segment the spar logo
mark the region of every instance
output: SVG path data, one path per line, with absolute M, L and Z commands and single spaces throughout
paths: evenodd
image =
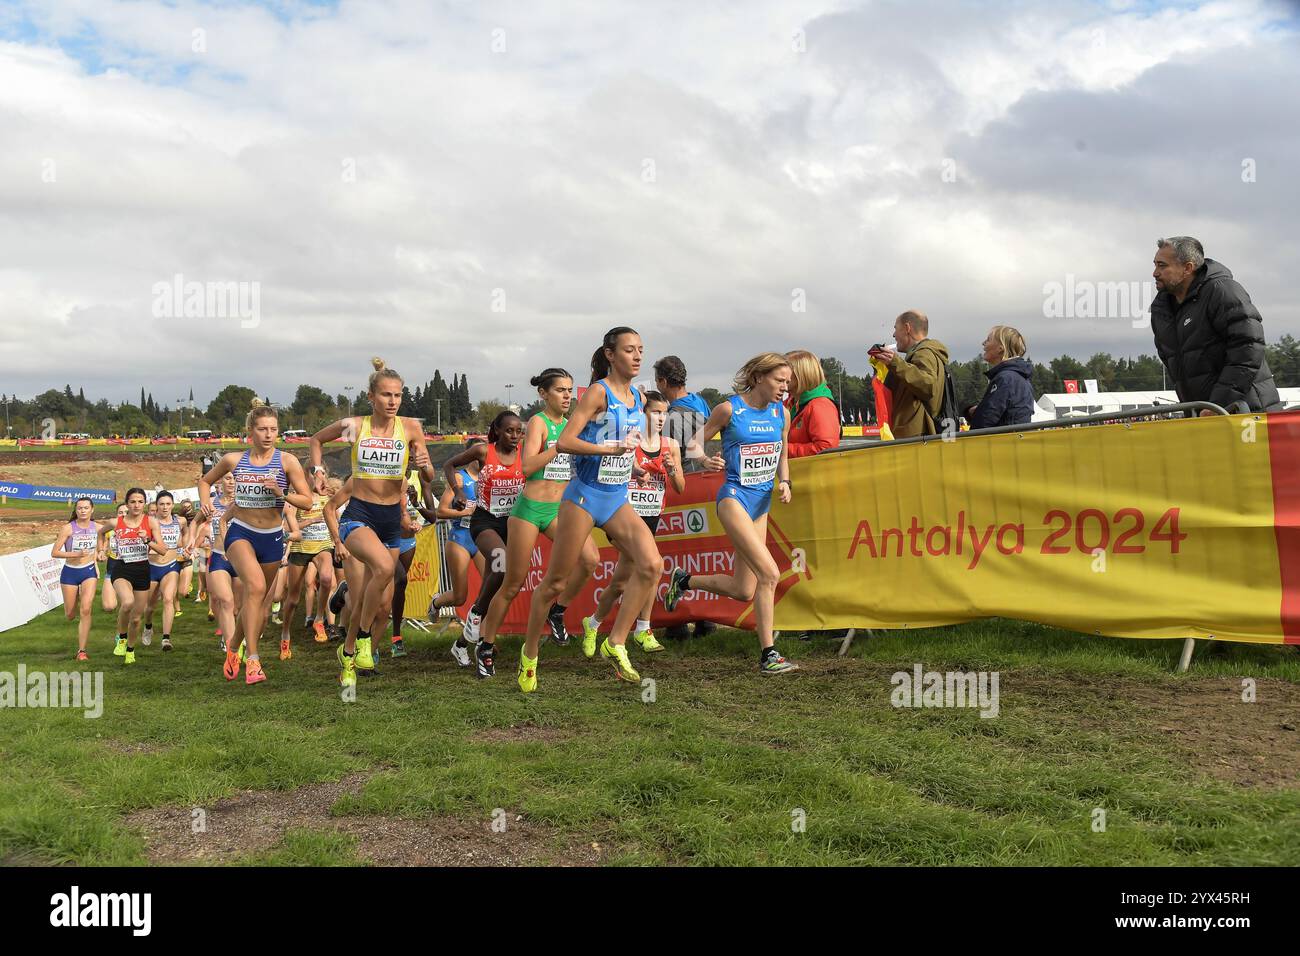
M 678 511 L 667 512 L 662 515 L 657 537 L 662 537 L 678 535 L 695 535 L 709 533 L 709 523 L 706 509 L 700 508 L 689 508 Z
M 24 557 L 24 570 L 37 596 L 46 607 L 51 606 L 52 598 L 50 591 L 45 585 L 38 567 L 30 557 Z

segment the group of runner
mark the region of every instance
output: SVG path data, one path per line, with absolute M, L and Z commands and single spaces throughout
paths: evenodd
M 392 615 L 391 657 L 406 655 L 401 633 L 406 576 L 421 521 L 452 523 L 442 556 L 452 588 L 433 597 L 428 616 L 451 623 L 443 611 L 468 601 L 468 568 L 474 563 L 481 585 L 450 651 L 457 664 L 485 679 L 496 675 L 496 635 L 527 579 L 538 535 L 551 539 L 550 559 L 532 595 L 516 680 L 523 693 L 536 691 L 543 635 L 561 647 L 570 641 L 563 618 L 600 560 L 591 532 L 598 526 L 618 553 L 617 569 L 593 612 L 582 619 L 584 655 L 605 659 L 621 681 L 640 682 L 627 650 L 628 637 L 645 653 L 664 650 L 651 631 L 651 616 L 664 563 L 654 540 L 668 487 L 682 492 L 684 454 L 724 474 L 716 512 L 736 551 L 734 574 L 704 576 L 673 569 L 662 603 L 671 612 L 687 591 L 705 591 L 753 604 L 763 675 L 797 670 L 774 647 L 772 620 L 779 570 L 764 542 L 771 498 L 791 501 L 786 445 L 790 418 L 781 400 L 791 381 L 788 360 L 777 352 L 757 355 L 738 370 L 731 399 L 718 405 L 685 450 L 662 433 L 669 402 L 662 394 L 634 386 L 644 357 L 640 336 L 629 327 L 610 329 L 592 356 L 590 385 L 575 404 L 575 379 L 563 368 L 548 368 L 532 379 L 543 407 L 525 423 L 510 409 L 494 418 L 485 441 L 476 438 L 443 465 L 446 488 L 432 509 L 434 472 L 420 422 L 399 415 L 404 380 L 377 358 L 367 386 L 372 414 L 341 419 L 310 437 L 308 467 L 277 449 L 278 425 L 274 408 L 256 402 L 246 418 L 248 449 L 224 454 L 198 481 L 199 509 L 176 514 L 170 493 L 158 492 L 154 515 L 141 488 L 129 489 L 115 519 L 95 521 L 90 499 L 80 499 L 52 552 L 65 560 L 63 587 L 67 619 L 79 616 L 78 659 L 85 659 L 97 577 L 96 558 L 105 559 L 119 627 L 114 652 L 133 664 L 137 637 L 150 644 L 152 615 L 162 603 L 163 650 L 170 650 L 172 621 L 190 584 L 180 579 L 192 556 L 225 652 L 223 675 L 233 681 L 243 667 L 247 685 L 266 680 L 258 646 L 278 600 L 281 660 L 291 658 L 291 625 L 304 592 L 310 630 L 320 644 L 338 636 L 339 683 L 354 688 L 358 673 L 376 673 L 378 653 L 372 642 Z M 330 478 L 322 459 L 325 444 L 341 439 L 351 445 L 351 475 L 344 483 Z M 703 444 L 721 434 L 722 455 L 707 456 Z M 603 642 L 598 627 L 614 614 Z

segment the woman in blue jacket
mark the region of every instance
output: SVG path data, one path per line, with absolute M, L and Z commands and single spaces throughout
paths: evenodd
M 1027 423 L 1031 421 L 1034 405 L 1031 363 L 1023 357 L 1026 351 L 1025 341 L 1021 333 L 1012 327 L 999 325 L 992 328 L 983 343 L 983 358 L 991 367 L 985 373 L 989 380 L 989 384 L 979 404 L 967 409 L 966 417 L 972 429 Z

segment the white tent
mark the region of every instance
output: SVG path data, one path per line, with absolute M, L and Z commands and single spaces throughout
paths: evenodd
M 1046 393 L 1037 400 L 1032 422 L 1096 414 L 1124 411 L 1155 406 L 1176 404 L 1179 400 L 1174 390 L 1155 391 L 1104 392 L 1092 393 Z M 1286 408 L 1300 407 L 1300 388 L 1280 388 L 1279 393 Z

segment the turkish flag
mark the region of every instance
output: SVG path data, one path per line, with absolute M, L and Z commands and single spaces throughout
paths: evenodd
M 1065 393 L 1070 394 L 1074 394 L 1079 393 L 1080 389 L 1078 380 L 1064 380 Z

